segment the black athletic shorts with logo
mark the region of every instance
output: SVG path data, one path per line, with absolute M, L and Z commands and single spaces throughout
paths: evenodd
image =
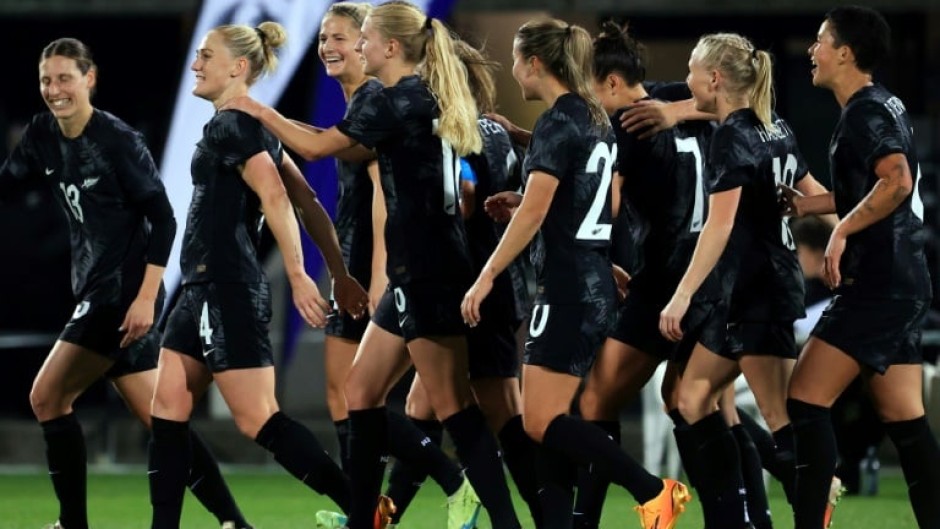
M 841 295 L 836 295 L 825 310 L 811 333 L 815 337 L 841 350 L 863 365 L 869 367 L 882 374 L 893 364 L 920 364 L 923 360 L 920 343 L 922 330 L 930 304 L 929 300 L 877 299 L 851 298 Z
M 535 304 L 530 320 L 529 333 L 525 343 L 523 364 L 542 366 L 555 371 L 579 377 L 586 377 L 596 358 L 597 351 L 603 343 L 614 321 L 616 306 L 615 300 L 599 299 L 592 303 L 564 305 Z
M 793 321 L 757 322 L 749 322 L 745 321 L 728 324 L 728 338 L 726 350 L 722 355 L 732 359 L 739 360 L 743 355 L 764 356 L 771 356 L 786 359 L 796 359 L 799 351 L 796 345 Z
M 268 283 L 196 283 L 185 285 L 168 318 L 164 334 L 163 347 L 192 357 L 205 363 L 213 373 L 231 369 L 265 367 L 273 365 L 273 352 L 268 332 L 271 316 L 270 290 Z
M 149 332 L 126 348 L 120 348 L 120 342 L 126 332 L 119 331 L 131 302 L 103 299 L 92 292 L 79 302 L 71 318 L 59 336 L 59 340 L 83 347 L 114 361 L 114 365 L 105 373 L 108 378 L 118 378 L 125 375 L 156 369 L 159 354 L 160 334 L 154 325 Z M 163 306 L 165 293 L 161 285 L 154 307 L 154 318 L 158 317 Z
M 466 334 L 467 328 L 460 312 L 460 305 L 467 288 L 462 286 L 431 284 L 408 284 L 389 288 L 382 297 L 372 317 L 372 321 L 381 328 L 404 339 L 406 343 L 418 338 L 425 338 L 435 336 L 462 336 Z
M 341 338 L 355 342 L 361 342 L 364 333 L 369 321 L 368 317 L 362 317 L 357 320 L 350 313 L 345 311 L 340 313 L 339 308 L 335 300 L 331 298 L 331 305 L 333 310 L 327 316 L 327 323 L 324 329 L 325 335 Z

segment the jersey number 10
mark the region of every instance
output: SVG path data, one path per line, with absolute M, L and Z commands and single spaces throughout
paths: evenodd
M 798 167 L 798 163 L 796 157 L 792 154 L 788 154 L 786 160 L 785 164 L 781 164 L 781 157 L 774 157 L 772 165 L 776 184 L 783 184 L 789 187 L 793 187 L 795 174 Z M 789 217 L 783 217 L 781 221 L 781 234 L 782 242 L 787 249 L 795 250 L 795 244 L 789 228 Z

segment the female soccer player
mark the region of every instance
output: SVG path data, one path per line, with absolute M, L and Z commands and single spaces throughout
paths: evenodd
M 619 413 L 627 400 L 636 396 L 662 360 L 673 361 L 661 391 L 671 416 L 681 425 L 675 392 L 678 369 L 688 358 L 674 358 L 675 346 L 660 334 L 658 329 L 659 313 L 666 304 L 688 263 L 707 212 L 704 179 L 704 162 L 714 125 L 707 120 L 687 121 L 644 140 L 638 139 L 638 133 L 628 133 L 620 127 L 620 117 L 630 105 L 651 99 L 682 100 L 691 97 L 685 84 L 659 84 L 648 93 L 644 85 L 646 70 L 643 46 L 628 34 L 627 28 L 608 21 L 594 40 L 594 90 L 613 124 L 617 139 L 618 178 L 613 183 L 615 195 L 634 212 L 639 225 L 629 226 L 630 231 L 643 233 L 635 250 L 640 265 L 628 283 L 630 292 L 619 309 L 615 325 L 611 328 L 587 379 L 578 404 L 582 417 L 598 425 L 619 444 L 620 438 Z M 597 529 L 607 484 L 585 476 L 582 468 L 575 512 L 575 528 Z M 611 243 L 631 244 L 630 240 Z M 624 208 L 613 207 L 624 215 Z
M 828 12 L 808 53 L 813 61 L 812 84 L 831 90 L 842 109 L 829 149 L 833 194 L 793 200 L 795 214 L 837 212 L 841 220 L 834 229 L 826 251 L 824 277 L 836 294 L 807 340 L 792 377 L 787 405 L 796 438 L 797 482 L 795 503 L 795 529 L 815 529 L 828 522 L 826 508 L 830 479 L 836 465 L 836 448 L 829 411 L 834 401 L 859 373 L 867 380 L 876 407 L 897 449 L 917 523 L 922 529 L 940 527 L 940 451 L 925 417 L 922 393 L 921 329 L 931 300 L 931 283 L 924 254 L 923 204 L 919 193 L 920 171 L 910 119 L 902 101 L 871 79 L 874 69 L 887 58 L 891 31 L 883 16 L 867 7 L 839 7 Z
M 268 333 L 271 310 L 269 287 L 256 252 L 262 212 L 282 253 L 296 306 L 309 324 L 323 327 L 328 306 L 304 270 L 297 223 L 289 195 L 304 217 L 305 227 L 326 255 L 325 262 L 343 264 L 336 238 L 328 216 L 279 142 L 254 119 L 242 112 L 218 111 L 206 125 L 193 157 L 193 192 L 181 256 L 183 291 L 167 322 L 152 410 L 153 432 L 149 470 L 154 529 L 178 528 L 182 503 L 182 487 L 189 457 L 188 421 L 195 404 L 211 381 L 216 382 L 241 432 L 274 454 L 275 460 L 311 488 L 332 498 L 343 510 L 349 507 L 350 492 L 347 478 L 306 428 L 279 411 L 275 396 L 273 359 Z M 203 38 L 191 67 L 196 77 L 193 94 L 211 102 L 218 109 L 229 99 L 247 94 L 250 86 L 263 74 L 276 67 L 275 51 L 286 41 L 283 26 L 266 21 L 256 28 L 238 24 L 216 27 Z M 360 313 L 368 302 L 365 293 L 343 268 L 333 271 L 340 308 Z
M 155 313 L 161 310 L 164 296 L 162 278 L 177 224 L 149 150 L 141 134 L 116 117 L 91 105 L 91 98 L 97 85 L 97 70 L 90 49 L 75 38 L 56 39 L 44 48 L 39 63 L 41 96 L 51 112 L 36 115 L 16 148 L 0 169 L 0 196 L 22 179 L 43 174 L 67 215 L 71 237 L 73 295 L 80 302 L 36 377 L 30 396 L 32 408 L 43 429 L 50 477 L 60 505 L 59 519 L 52 528 L 88 529 L 86 502 L 86 451 L 83 432 L 72 408 L 74 402 L 98 377 L 107 376 L 135 416 L 149 428 L 151 423 L 149 409 L 156 378 L 160 334 L 152 328 Z M 194 449 L 187 482 L 198 499 L 222 522 L 242 528 L 248 527 L 219 472 L 217 463 L 202 440 L 190 431 L 188 441 Z
M 370 288 L 370 314 L 374 310 L 388 283 L 385 269 L 386 252 L 383 232 L 386 214 L 381 189 L 378 164 L 374 159 L 347 161 L 337 159 L 340 193 L 335 224 L 346 265 L 356 279 Z M 427 442 L 430 435 L 398 413 L 389 412 L 389 451 L 399 465 L 406 464 L 425 475 L 430 474 L 448 497 L 448 526 L 457 529 L 473 523 L 479 511 L 480 504 L 472 488 L 455 463 L 440 450 L 440 443 Z M 360 26 L 371 10 L 371 4 L 340 1 L 329 8 L 321 23 L 318 52 L 327 74 L 339 82 L 348 104 L 347 115 L 353 114 L 383 87 L 379 81 L 365 74 L 359 53 L 354 49 L 361 35 Z M 343 386 L 369 319 L 354 318 L 351 314 L 333 311 L 329 316 L 325 331 L 325 366 L 328 408 L 336 426 L 343 469 L 349 472 L 350 464 L 348 451 L 349 421 Z M 319 523 L 325 526 L 345 525 L 347 516 L 329 511 L 322 511 L 317 514 Z M 410 481 L 407 486 L 389 491 L 389 496 L 397 506 L 411 488 Z M 396 522 L 401 513 L 396 513 L 392 520 Z
M 534 443 L 523 430 L 519 378 L 519 358 L 516 333 L 528 310 L 529 304 L 524 265 L 518 258 L 497 278 L 494 293 L 481 308 L 486 315 L 480 326 L 468 330 L 469 372 L 474 395 L 492 431 L 498 435 L 504 461 L 538 528 L 542 527 L 534 473 Z M 461 174 L 464 215 L 474 270 L 478 272 L 498 242 L 506 226 L 494 222 L 484 211 L 487 197 L 506 190 L 516 190 L 520 187 L 521 160 L 505 129 L 489 118 L 479 117 L 478 125 L 483 142 L 482 152 L 464 157 Z M 493 74 L 498 65 L 465 41 L 457 40 L 455 44 L 457 54 L 467 69 L 470 89 L 479 110 L 485 114 L 495 111 L 496 88 Z M 397 522 L 425 478 L 424 474 L 402 461 L 397 461 L 390 472 L 388 494 L 399 508 L 392 520 Z M 441 440 L 442 430 L 427 399 L 426 392 L 417 375 L 406 402 L 406 411 L 415 423 L 439 444 Z
M 385 88 L 336 126 L 322 132 L 312 131 L 245 97 L 234 105 L 256 116 L 286 144 L 309 160 L 332 155 L 343 157 L 377 153 L 388 216 L 385 228 L 389 285 L 366 330 L 345 386 L 350 422 L 350 472 L 354 487 L 353 506 L 349 519 L 349 529 L 371 528 L 383 474 L 388 425 L 384 403 L 388 392 L 413 361 L 435 411 L 456 444 L 457 453 L 496 528 L 518 528 L 494 438 L 487 430 L 484 416 L 473 402 L 467 374 L 466 345 L 458 300 L 471 279 L 466 234 L 459 213 L 457 182 L 459 157 L 482 148 L 476 122 L 477 112 L 466 83 L 466 71 L 455 55 L 449 29 L 408 3 L 392 2 L 376 7 L 365 20 L 357 49 L 363 57 L 365 72 L 378 78 Z
M 708 161 L 713 172 L 709 179 L 709 212 L 688 267 L 660 318 L 660 331 L 669 339 L 694 348 L 680 382 L 679 411 L 689 425 L 689 466 L 697 469 L 699 492 L 712 511 L 706 510 L 706 526 L 745 528 L 742 463 L 734 433 L 718 409 L 718 401 L 725 389 L 743 369 L 773 430 L 787 423 L 783 402 L 790 367 L 796 354 L 792 323 L 803 313 L 803 283 L 786 219 L 781 219 L 775 206 L 777 183 L 794 184 L 805 193 L 817 193 L 821 186 L 809 175 L 789 125 L 772 112 L 772 67 L 769 53 L 755 49 L 748 39 L 734 34 L 711 34 L 701 38 L 690 56 L 688 85 L 694 97 L 696 110 L 717 114 L 720 124 L 712 139 Z M 769 527 L 770 519 L 766 516 L 758 523 Z
M 614 315 L 616 294 L 607 251 L 610 243 L 611 221 L 610 187 L 617 150 L 609 119 L 591 89 L 592 51 L 590 35 L 582 28 L 557 20 L 523 24 L 514 38 L 512 72 L 526 100 L 541 100 L 549 106 L 533 129 L 524 166 L 527 183 L 521 202 L 505 194 L 489 202 L 493 210 L 518 206 L 504 235 L 463 300 L 462 317 L 473 327 L 481 322 L 480 305 L 493 288 L 494 280 L 538 234 L 533 254 L 537 269 L 537 293 L 525 349 L 523 373 L 523 415 L 526 432 L 539 444 L 538 475 L 545 527 L 570 527 L 574 465 L 602 467 L 612 481 L 628 489 L 635 496 L 644 528 L 672 527 L 690 497 L 682 484 L 652 476 L 630 458 L 597 426 L 568 415 L 573 395 L 592 364 Z

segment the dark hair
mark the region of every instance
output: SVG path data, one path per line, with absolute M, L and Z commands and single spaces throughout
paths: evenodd
M 857 6 L 842 6 L 834 8 L 827 13 L 825 18 L 829 23 L 834 39 L 834 46 L 839 47 L 845 45 L 852 49 L 858 69 L 867 73 L 873 72 L 888 56 L 890 49 L 891 30 L 883 16 L 878 12 L 870 8 Z
M 78 39 L 66 37 L 57 39 L 49 43 L 43 50 L 40 57 L 40 62 L 55 56 L 61 56 L 74 60 L 78 69 L 82 75 L 87 75 L 90 70 L 97 70 L 97 66 L 94 62 L 90 48 Z M 90 92 L 93 97 L 95 91 L 94 86 Z
M 595 39 L 593 44 L 594 52 L 593 66 L 595 79 L 600 81 L 612 74 L 620 75 L 631 87 L 646 80 L 646 48 L 628 33 L 629 24 L 619 25 L 611 20 L 601 23 L 601 31 Z
M 813 250 L 821 251 L 825 251 L 829 241 L 832 231 L 832 227 L 818 216 L 809 216 L 793 219 L 790 223 L 790 228 L 796 244 L 808 247 Z
M 593 68 L 593 48 L 590 35 L 584 28 L 555 19 L 531 21 L 520 27 L 515 36 L 518 50 L 523 58 L 538 57 L 550 74 L 569 90 L 575 93 L 588 103 L 593 123 L 600 128 L 609 128 L 610 121 L 589 82 L 594 79 Z

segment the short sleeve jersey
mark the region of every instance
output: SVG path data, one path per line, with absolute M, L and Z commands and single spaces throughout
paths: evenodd
M 802 317 L 804 313 L 804 298 L 803 281 L 787 219 L 780 216 L 776 190 L 778 182 L 791 186 L 806 176 L 808 170 L 793 133 L 787 122 L 773 114 L 773 127 L 765 127 L 751 108 L 744 108 L 731 113 L 715 132 L 711 146 L 708 164 L 710 175 L 708 182 L 710 194 L 741 188 L 741 195 L 730 239 L 717 267 L 725 296 L 733 285 L 735 298 L 732 302 L 732 321 L 734 308 L 741 296 L 759 293 L 762 298 L 773 299 L 772 303 L 762 303 L 768 313 L 749 315 L 756 321 L 780 321 Z
M 570 304 L 592 303 L 599 299 L 612 299 L 614 295 L 608 250 L 610 245 L 611 221 L 610 188 L 613 168 L 617 154 L 614 132 L 608 126 L 600 127 L 593 123 L 587 102 L 571 92 L 558 98 L 553 106 L 540 116 L 533 130 L 524 165 L 524 174 L 528 176 L 535 171 L 542 172 L 560 180 L 532 251 L 537 275 L 537 303 Z
M 257 283 L 266 281 L 257 253 L 263 219 L 260 200 L 242 177 L 242 168 L 247 161 L 258 153 L 267 152 L 278 167 L 282 162 L 283 151 L 280 142 L 254 118 L 242 112 L 229 110 L 216 113 L 204 126 L 202 139 L 197 143 L 191 165 L 192 180 L 194 188 L 182 244 L 181 263 L 184 284 L 211 282 L 224 283 Z
M 377 153 L 387 212 L 385 232 L 387 255 L 387 272 L 391 286 L 416 283 L 425 283 L 467 286 L 471 280 L 471 268 L 465 228 L 460 215 L 458 185 L 460 159 L 450 144 L 434 133 L 440 111 L 432 93 L 418 76 L 406 76 L 393 86 L 384 88 L 355 108 L 350 108 L 346 116 L 337 127 L 342 133 L 368 148 L 374 148 Z
M 638 241 L 643 265 L 633 279 L 644 282 L 651 281 L 662 285 L 670 294 L 686 269 L 707 215 L 707 195 L 704 177 L 705 158 L 708 153 L 715 125 L 708 121 L 688 121 L 643 140 L 621 128 L 618 123 L 624 110 L 617 111 L 612 118 L 618 145 L 618 172 L 623 177 L 622 200 L 630 204 L 647 228 L 644 237 Z M 667 100 L 690 97 L 687 87 L 676 94 L 672 84 L 659 84 L 650 94 L 650 98 Z
M 477 180 L 474 191 L 474 214 L 465 222 L 475 272 L 479 272 L 496 247 L 505 229 L 505 225 L 495 223 L 484 211 L 484 203 L 487 197 L 500 192 L 517 189 L 513 184 L 520 181 L 521 162 L 505 129 L 494 121 L 480 117 L 478 124 L 483 142 L 482 152 L 465 157 L 473 170 Z M 501 321 L 520 321 L 526 317 L 529 308 L 526 281 L 522 262 L 517 258 L 495 281 L 493 290 L 484 302 L 489 315 L 499 317 Z
M 338 177 L 338 199 L 335 222 L 334 223 L 343 257 L 350 274 L 366 287 L 371 280 L 372 238 L 372 200 L 373 186 L 367 170 L 368 162 L 350 162 L 337 159 L 336 166 Z M 355 91 L 349 101 L 346 114 L 354 113 L 371 96 L 381 91 L 383 85 L 375 79 L 370 79 Z
M 920 193 L 920 171 L 910 118 L 902 101 L 878 84 L 860 89 L 848 101 L 836 126 L 830 145 L 830 162 L 837 213 L 843 218 L 869 193 L 879 179 L 874 169 L 879 160 L 894 153 L 904 154 L 915 184 L 912 193 L 886 217 L 848 238 L 846 248 L 840 263 L 842 282 L 838 293 L 872 298 L 927 299 L 931 298 L 931 285 L 924 252 L 926 236 L 923 220 L 924 208 Z
M 34 116 L 19 143 L 0 169 L 0 181 L 4 184 L 39 174 L 51 185 L 55 198 L 65 212 L 69 225 L 71 252 L 71 278 L 73 294 L 78 299 L 86 299 L 90 296 L 103 303 L 126 303 L 135 297 L 143 277 L 150 226 L 137 204 L 165 191 L 150 153 L 141 134 L 110 113 L 95 109 L 83 132 L 76 138 L 65 137 L 53 116 L 47 112 Z

